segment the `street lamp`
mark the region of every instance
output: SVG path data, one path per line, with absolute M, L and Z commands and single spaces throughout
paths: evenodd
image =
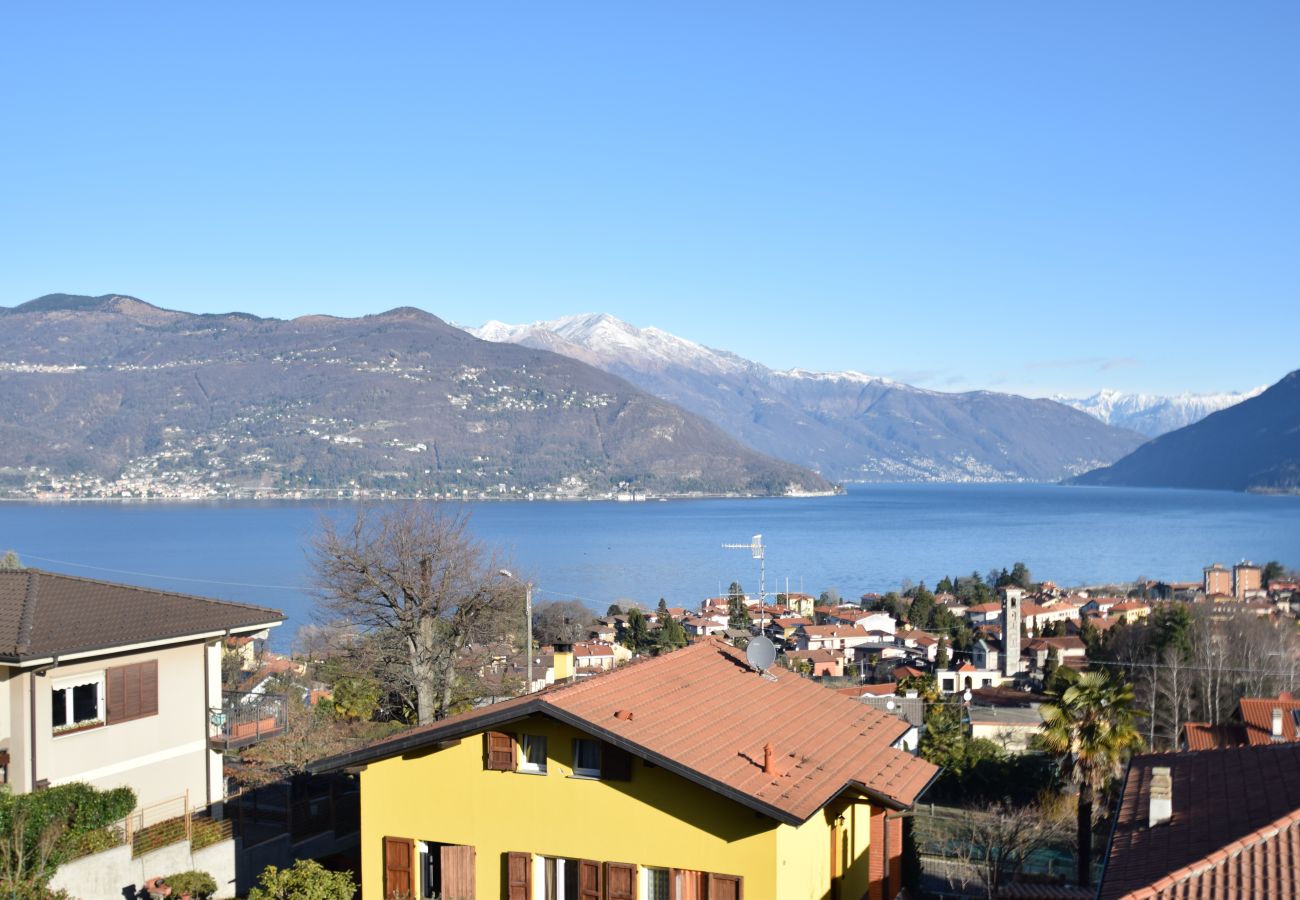
M 532 602 L 533 583 L 525 582 L 513 575 L 509 570 L 502 569 L 498 572 L 503 577 L 521 583 L 525 590 L 525 610 L 527 630 L 526 659 L 526 693 L 531 693 L 533 684 L 532 654 L 533 645 Z

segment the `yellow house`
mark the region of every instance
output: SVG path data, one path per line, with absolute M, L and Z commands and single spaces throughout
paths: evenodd
M 453 717 L 315 764 L 314 771 L 350 770 L 361 773 L 362 898 L 505 898 L 509 900 L 828 900 L 893 897 L 901 884 L 902 821 L 887 814 L 910 807 L 938 772 L 935 766 L 890 746 L 908 729 L 907 723 L 786 671 L 756 672 L 734 648 L 709 638 L 685 649 L 590 678 Z

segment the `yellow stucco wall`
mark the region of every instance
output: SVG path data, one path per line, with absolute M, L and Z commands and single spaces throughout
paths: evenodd
M 830 897 L 829 871 L 831 818 L 821 811 L 799 827 L 784 825 L 666 770 L 634 759 L 630 782 L 605 781 L 572 777 L 572 740 L 584 734 L 552 719 L 536 716 L 501 730 L 547 736 L 548 767 L 545 775 L 483 770 L 483 736 L 475 735 L 448 749 L 370 763 L 361 774 L 363 899 L 381 900 L 383 888 L 383 837 L 475 846 L 477 857 L 476 889 L 479 900 L 502 897 L 502 855 L 514 852 L 743 875 L 745 900 L 825 900 Z M 850 803 L 842 814 L 861 827 L 845 829 L 861 862 L 850 869 L 841 898 L 858 898 L 866 891 L 867 806 Z

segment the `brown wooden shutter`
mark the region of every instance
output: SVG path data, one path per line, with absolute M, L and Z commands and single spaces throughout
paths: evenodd
M 632 757 L 630 753 L 620 748 L 605 742 L 601 749 L 601 776 L 603 780 L 629 781 L 631 777 Z
M 514 736 L 508 733 L 498 732 L 486 732 L 484 736 L 485 740 L 485 769 L 490 770 L 515 772 L 517 767 L 517 755 Z
M 412 839 L 392 837 L 383 837 L 384 874 L 384 899 L 391 900 L 395 896 L 407 898 L 414 896 L 413 866 L 414 862 L 414 843 Z
M 605 863 L 605 900 L 637 900 L 637 888 L 636 869 L 634 865 L 615 863 Z
M 114 667 L 106 670 L 106 721 L 111 724 L 125 719 L 124 709 L 125 697 L 125 667 Z
M 440 848 L 441 860 L 441 890 L 439 896 L 448 900 L 474 900 L 476 879 L 475 870 L 476 852 L 474 846 L 458 845 L 445 845 Z
M 709 873 L 708 878 L 708 900 L 743 900 L 743 877 Z
M 507 894 L 508 900 L 532 900 L 531 883 L 531 856 L 527 853 L 510 852 L 506 854 Z
M 146 662 L 126 666 L 112 667 L 106 670 L 107 722 L 111 724 L 158 714 L 158 664 L 155 659 Z
M 602 900 L 602 890 L 601 867 L 598 862 L 587 860 L 579 860 L 579 900 Z
M 146 716 L 156 715 L 158 711 L 158 660 L 152 660 L 139 665 L 140 675 L 140 716 Z

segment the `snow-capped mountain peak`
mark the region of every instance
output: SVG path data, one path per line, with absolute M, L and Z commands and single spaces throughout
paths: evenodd
M 1193 423 L 1213 413 L 1260 394 L 1266 388 L 1262 386 L 1249 391 L 1197 394 L 1186 392 L 1174 395 L 1162 395 L 1142 393 L 1127 393 L 1110 389 L 1103 389 L 1086 398 L 1076 398 L 1054 395 L 1051 399 L 1089 414 L 1110 425 L 1127 428 L 1153 437 Z

